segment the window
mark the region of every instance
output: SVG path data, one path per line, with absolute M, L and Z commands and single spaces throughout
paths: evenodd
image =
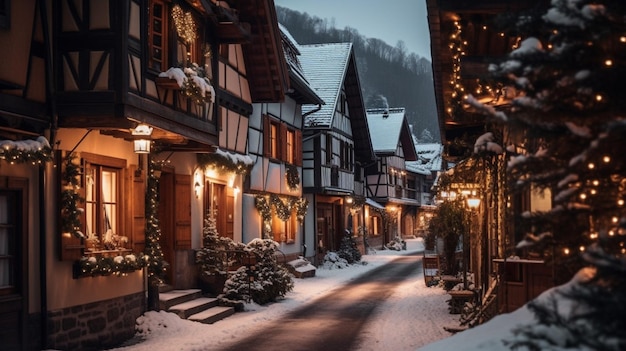
M 270 146 L 269 154 L 271 158 L 277 159 L 279 158 L 278 141 L 278 137 L 279 125 L 276 123 L 270 123 L 269 138 L 269 148 Z
M 164 0 L 150 0 L 148 19 L 148 48 L 149 46 L 148 54 L 149 68 L 161 72 L 167 70 L 167 62 L 166 58 L 167 52 L 167 27 L 167 8 L 164 3 Z
M 115 249 L 124 248 L 127 240 L 121 231 L 122 227 L 121 218 L 122 213 L 121 188 L 123 160 L 112 159 L 101 156 L 100 159 L 85 159 L 85 186 L 85 232 L 89 241 L 91 241 L 94 249 Z
M 300 166 L 302 161 L 301 154 L 301 131 L 290 128 L 287 124 L 281 122 L 266 115 L 264 118 L 263 134 L 264 144 L 263 156 L 294 165 Z
M 287 221 L 283 221 L 278 217 L 275 214 L 272 219 L 272 232 L 274 240 L 278 242 L 285 243 L 294 243 L 295 241 L 296 232 L 298 227 L 296 217 L 293 213 Z
M 332 155 L 333 151 L 332 142 L 332 136 L 330 135 L 326 135 L 326 162 L 327 164 L 331 164 L 332 162 Z
M 15 211 L 20 208 L 18 205 L 18 198 L 16 192 L 2 190 L 0 193 L 0 296 L 15 293 L 17 287 L 18 271 L 20 264 L 18 257 L 19 252 L 18 231 L 18 218 L 20 214 Z
M 287 130 L 286 133 L 286 155 L 285 162 L 292 164 L 296 163 L 295 162 L 294 152 L 295 146 L 295 132 L 292 130 Z
M 190 12 L 182 10 L 179 5 L 175 5 L 172 11 L 173 22 L 177 34 L 177 62 L 194 62 L 198 63 L 200 58 L 199 54 L 199 39 L 197 34 L 202 32 L 197 27 L 197 21 Z M 180 24 L 176 21 L 176 15 L 178 14 L 184 18 L 185 26 L 181 28 L 176 27 Z M 187 21 L 191 18 L 191 22 Z M 193 30 L 188 30 L 193 27 Z
M 10 27 L 10 0 L 0 0 L 0 29 L 9 29 Z

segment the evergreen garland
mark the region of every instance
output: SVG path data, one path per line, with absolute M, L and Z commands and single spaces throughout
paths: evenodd
M 158 218 L 158 192 L 159 180 L 155 175 L 154 171 L 158 166 L 154 160 L 150 157 L 147 181 L 145 204 L 146 212 L 145 253 L 145 257 L 148 270 L 148 277 L 151 284 L 160 284 L 164 277 L 169 264 L 164 259 L 162 250 L 160 245 L 161 231 Z
M 82 258 L 74 263 L 74 277 L 77 278 L 101 276 L 108 276 L 112 275 L 119 276 L 125 276 L 129 273 L 142 269 L 146 266 L 146 261 L 147 257 L 140 253 L 139 255 L 131 254 L 123 256 L 119 255 L 114 257 L 106 257 L 86 256 Z
M 12 164 L 19 163 L 25 163 L 30 162 L 33 164 L 39 164 L 53 160 L 52 150 L 46 138 L 41 136 L 34 140 L 13 141 L 11 140 L 0 140 L 0 159 L 6 160 Z
M 272 205 L 276 212 L 276 214 L 281 220 L 285 221 L 289 220 L 293 211 L 295 210 L 297 220 L 302 223 L 308 208 L 308 200 L 304 198 L 287 197 L 285 203 L 277 194 L 270 194 L 269 196 L 263 195 L 257 195 L 255 198 L 255 205 L 264 223 L 263 230 L 265 238 L 271 238 Z
M 69 233 L 78 238 L 86 238 L 81 229 L 80 215 L 84 212 L 83 208 L 79 207 L 79 203 L 85 202 L 77 191 L 80 187 L 80 165 L 76 162 L 77 157 L 74 153 L 70 153 L 66 157 L 64 164 L 64 170 L 62 174 L 62 179 L 63 189 L 61 193 L 61 213 L 60 220 L 62 233 Z
M 197 158 L 198 166 L 203 169 L 214 168 L 221 174 L 230 172 L 241 175 L 247 174 L 253 165 L 252 159 L 248 156 L 237 157 L 237 156 L 218 149 L 216 152 L 208 153 L 198 153 Z

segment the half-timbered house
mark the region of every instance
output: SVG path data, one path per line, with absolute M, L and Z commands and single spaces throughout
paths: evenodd
M 50 55 L 46 41 L 50 36 L 46 4 L 33 1 L 5 1 L 0 4 L 0 47 L 2 51 L 2 63 L 0 67 L 0 338 L 1 348 L 13 350 L 34 349 L 41 344 L 42 330 L 45 326 L 41 311 L 46 308 L 40 292 L 46 283 L 45 265 L 46 261 L 46 224 L 48 216 L 46 206 L 48 199 L 43 197 L 47 173 L 54 172 L 49 161 L 51 156 L 49 127 L 51 123 L 47 102 L 49 91 L 47 86 L 51 81 L 49 73 Z
M 1 225 L 5 233 L 0 238 L 0 320 L 2 340 L 13 349 L 102 349 L 134 336 L 135 319 L 148 308 L 159 306 L 153 291 L 146 283 L 163 282 L 175 288 L 193 288 L 197 282 L 193 250 L 201 245 L 202 222 L 208 212 L 216 215 L 219 233 L 241 241 L 241 198 L 242 176 L 251 164 L 247 154 L 248 121 L 253 101 L 282 101 L 288 79 L 278 68 L 284 60 L 277 35 L 274 5 L 272 0 L 251 1 L 232 9 L 225 1 L 149 0 L 145 1 L 54 1 L 2 1 L 0 14 L 0 43 L 6 63 L 0 69 L 0 137 L 3 149 L 0 171 Z M 45 164 L 49 153 L 48 144 L 52 145 L 54 160 Z
M 413 221 L 406 214 L 415 214 L 416 209 L 420 204 L 421 191 L 418 191 L 414 174 L 407 176 L 406 161 L 416 161 L 417 157 L 412 134 L 406 117 L 404 108 L 383 108 L 379 109 L 368 109 L 366 112 L 370 135 L 377 158 L 376 162 L 366 167 L 365 171 L 367 187 L 367 197 L 385 206 L 385 211 L 375 211 L 373 216 L 369 216 L 372 222 L 371 243 L 375 245 L 379 244 L 383 246 L 397 237 L 401 238 L 403 234 L 402 229 L 413 231 Z M 402 226 L 406 218 L 409 222 L 409 228 Z
M 433 187 L 438 176 L 445 169 L 442 157 L 443 145 L 439 143 L 421 143 L 414 139 L 414 143 L 418 158 L 416 161 L 409 161 L 405 162 L 407 173 L 407 183 L 415 182 L 415 186 L 409 184 L 408 189 L 416 189 L 420 205 L 412 219 L 406 219 L 403 223 L 402 233 L 406 236 L 414 236 L 423 237 L 426 233 L 429 221 L 433 214 L 436 208 L 435 203 Z
M 299 59 L 300 54 L 295 41 L 284 27 L 280 26 L 280 37 L 285 58 L 280 62 L 286 63 L 289 77 L 289 88 L 286 92 L 284 101 L 280 102 L 253 104 L 253 113 L 250 117 L 248 154 L 255 160 L 250 172 L 249 181 L 244 188 L 243 203 L 244 220 L 243 225 L 243 241 L 247 242 L 255 238 L 270 238 L 280 244 L 279 250 L 285 255 L 278 258 L 288 261 L 311 254 L 312 249 L 307 250 L 305 243 L 303 221 L 308 208 L 308 202 L 302 196 L 302 104 L 313 104 L 320 105 L 325 103 L 314 91 L 303 74 Z
M 305 229 L 307 233 L 307 246 L 314 249 L 317 261 L 321 260 L 326 252 L 337 250 L 346 229 L 353 235 L 359 235 L 359 228 L 365 225 L 364 210 L 357 215 L 365 202 L 365 190 L 364 167 L 374 161 L 374 155 L 368 129 L 364 106 L 353 47 L 351 43 L 335 43 L 329 44 L 303 45 L 299 47 L 301 54 L 300 58 L 305 75 L 318 94 L 325 101 L 324 105 L 305 104 L 302 108 L 304 121 L 302 178 L 305 197 L 309 202 L 312 212 L 305 218 Z

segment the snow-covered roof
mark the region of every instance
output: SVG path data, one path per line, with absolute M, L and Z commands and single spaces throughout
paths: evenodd
M 418 161 L 415 162 L 431 171 L 438 171 L 442 170 L 442 161 L 443 145 L 439 143 L 415 143 L 415 148 L 418 155 Z
M 330 43 L 326 44 L 319 44 L 303 45 L 297 46 L 301 53 L 300 62 L 305 75 L 311 85 L 319 96 L 323 99 L 325 103 L 319 110 L 307 115 L 304 122 L 305 127 L 328 127 L 332 124 L 332 120 L 336 107 L 336 103 L 339 97 L 346 73 L 352 47 L 352 43 Z M 319 108 L 319 105 L 302 105 L 302 111 L 303 115 Z
M 387 109 L 367 109 L 367 117 L 370 134 L 372 141 L 373 148 L 376 153 L 395 153 L 398 146 L 401 131 L 405 117 L 405 108 L 391 108 Z

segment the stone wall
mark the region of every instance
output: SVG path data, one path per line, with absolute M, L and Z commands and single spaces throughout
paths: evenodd
M 135 320 L 146 311 L 146 303 L 145 294 L 142 292 L 107 300 L 48 312 L 48 346 L 53 349 L 70 351 L 75 350 L 101 350 L 105 348 L 116 346 L 133 337 L 135 333 Z

